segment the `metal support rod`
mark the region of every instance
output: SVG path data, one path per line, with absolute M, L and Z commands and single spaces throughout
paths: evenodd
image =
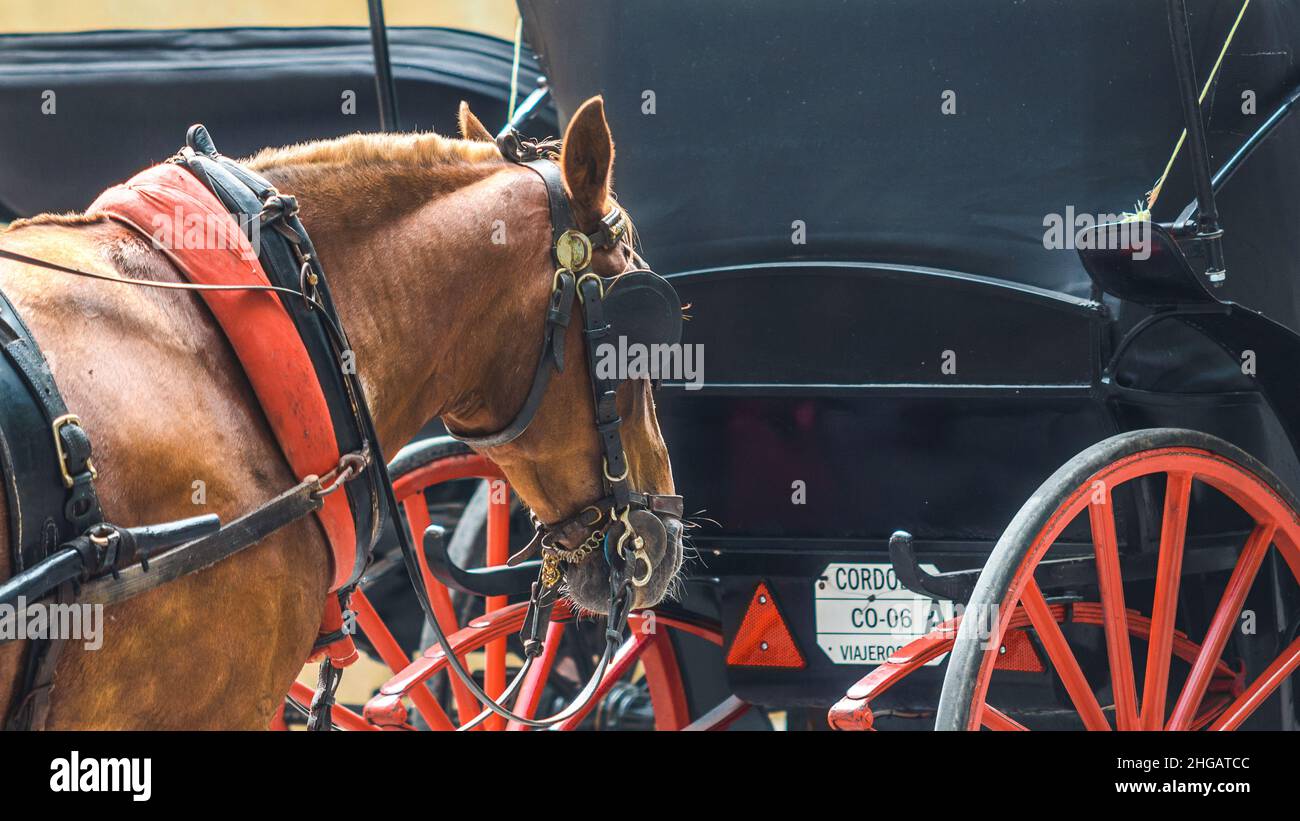
M 539 76 L 537 80 L 537 86 L 517 108 L 512 119 L 498 132 L 497 136 L 501 137 L 513 130 L 521 130 L 530 119 L 537 114 L 549 95 L 549 89 L 545 76 Z
M 1259 128 L 1253 133 L 1219 169 L 1212 178 L 1212 185 L 1216 196 L 1261 145 L 1267 141 L 1298 107 L 1295 103 L 1300 102 L 1300 84 L 1288 93 Z M 1170 230 L 1180 237 L 1187 234 L 1185 227 L 1196 216 L 1198 201 L 1194 199 L 1182 210 Z
M 1212 172 L 1198 96 L 1194 57 L 1185 0 L 1167 0 L 1168 21 L 1179 90 L 1188 137 L 1194 186 L 1198 202 L 1197 239 L 1206 243 L 1208 254 L 1207 278 L 1217 287 L 1227 278 L 1222 246 L 1222 232 L 1211 177 Z
M 380 131 L 396 131 L 401 129 L 397 107 L 395 82 L 389 52 L 389 45 L 382 0 L 368 0 L 370 31 L 375 67 L 375 75 L 379 106 Z

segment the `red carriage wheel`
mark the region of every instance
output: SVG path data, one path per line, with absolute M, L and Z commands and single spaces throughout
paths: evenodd
M 1157 429 L 1120 434 L 1083 451 L 1049 478 L 1020 510 L 991 554 L 958 629 L 946 672 L 936 723 L 937 729 L 1024 728 L 1009 715 L 1016 704 L 998 700 L 1000 659 L 1016 631 L 1028 631 L 1073 709 L 1075 724 L 1090 729 L 1235 729 L 1256 711 L 1300 664 L 1300 640 L 1290 635 L 1271 663 L 1258 670 L 1236 672 L 1221 658 L 1266 556 L 1273 547 L 1296 580 L 1300 582 L 1300 526 L 1295 499 L 1266 467 L 1236 447 L 1206 434 L 1183 430 Z M 1198 630 L 1196 643 L 1175 629 L 1185 566 L 1217 541 L 1235 546 L 1217 578 L 1212 615 Z M 1069 528 L 1078 533 L 1087 523 L 1096 575 L 1082 595 L 1096 594 L 1097 603 L 1078 602 L 1079 594 L 1055 602 L 1045 595 L 1034 574 L 1062 554 L 1048 552 L 1062 542 Z M 1142 498 L 1144 492 L 1160 511 L 1158 539 L 1153 545 L 1154 574 L 1125 570 L 1143 565 L 1133 549 L 1122 552 L 1116 521 L 1116 498 Z M 1243 527 L 1210 534 L 1190 548 L 1189 513 L 1202 504 L 1216 508 L 1212 522 L 1238 521 Z M 1062 622 L 1080 623 L 1097 622 L 1090 646 L 1085 628 L 1063 631 Z M 1151 591 L 1134 583 L 1151 583 Z
M 586 708 L 556 728 L 567 731 L 582 727 L 616 686 L 629 679 L 645 679 L 657 730 L 724 729 L 745 711 L 747 705 L 732 699 L 706 714 L 707 718 L 692 724 L 684 680 L 676 659 L 676 637 L 691 635 L 721 647 L 722 638 L 718 624 L 689 614 L 661 611 L 633 613 L 629 620 L 630 636 L 619 649 Z M 384 684 L 379 693 L 368 702 L 364 711 L 365 720 L 374 726 L 389 729 L 410 729 L 405 701 L 435 675 L 449 674 L 447 656 L 441 647 L 435 646 Z M 556 668 L 566 630 L 574 629 L 574 616 L 564 602 L 556 608 L 544 652 L 522 685 L 516 707 L 524 717 L 534 717 L 538 712 L 540 697 L 550 679 L 559 674 Z M 520 630 L 528 605 L 518 602 L 474 620 L 448 638 L 457 656 L 470 655 Z M 522 729 L 520 725 L 512 724 L 507 729 Z
M 630 635 L 602 681 L 591 708 L 560 728 L 571 729 L 600 722 L 588 719 L 614 690 L 633 687 L 647 696 L 655 729 L 723 729 L 748 708 L 742 702 L 730 701 L 699 717 L 692 715 L 685 674 L 677 656 L 681 643 L 701 639 L 720 647 L 722 640 L 719 624 L 681 612 L 663 610 L 631 614 Z M 431 729 L 450 729 L 475 717 L 481 709 L 465 685 L 448 668 L 446 657 L 437 645 L 411 661 L 362 590 L 352 600 L 359 628 L 394 675 L 365 707 L 365 718 L 341 706 L 334 707 L 334 723 L 344 729 L 410 728 L 406 703 L 412 704 Z M 421 580 L 458 658 L 474 657 L 470 667 L 480 672 L 488 693 L 500 693 L 519 667 L 518 655 L 508 651 L 508 642 L 521 628 L 526 605 L 508 603 L 504 596 L 486 600 L 484 614 L 461 625 L 451 591 L 435 578 L 420 551 Z M 459 480 L 504 481 L 495 463 L 448 436 L 412 444 L 399 453 L 390 467 L 395 492 L 418 544 L 431 519 L 424 492 L 439 484 Z M 582 634 L 598 626 L 589 618 L 577 623 L 562 605 L 548 633 L 545 655 L 531 669 L 517 699 L 518 712 L 529 717 L 552 712 L 544 701 L 557 698 L 557 691 L 583 662 Z M 509 555 L 509 494 L 491 493 L 488 511 L 486 557 L 489 565 L 502 564 Z M 427 684 L 440 675 L 448 677 L 452 703 L 442 703 Z M 484 729 L 521 729 L 494 716 L 485 722 Z M 296 683 L 293 697 L 300 703 L 310 699 L 310 687 Z

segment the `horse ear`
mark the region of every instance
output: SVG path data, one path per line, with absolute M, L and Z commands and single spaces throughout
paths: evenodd
M 466 101 L 461 101 L 458 112 L 459 130 L 463 139 L 474 141 L 481 141 L 494 142 L 494 137 L 476 116 L 471 111 Z
M 573 203 L 579 213 L 597 219 L 605 213 L 607 201 L 611 191 L 614 148 L 611 134 L 605 116 L 603 98 L 596 96 L 585 101 L 571 119 L 564 137 L 561 161 L 564 179 Z

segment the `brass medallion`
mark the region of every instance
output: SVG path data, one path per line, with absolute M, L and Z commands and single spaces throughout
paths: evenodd
M 576 272 L 580 272 L 588 266 L 591 260 L 592 249 L 590 241 L 586 235 L 574 230 L 567 230 L 557 240 L 555 249 L 557 261 L 561 267 Z

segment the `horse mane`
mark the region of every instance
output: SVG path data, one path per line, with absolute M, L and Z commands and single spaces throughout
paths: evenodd
M 242 162 L 258 173 L 279 171 L 296 181 L 321 171 L 351 170 L 363 178 L 397 170 L 418 178 L 434 192 L 449 190 L 493 173 L 505 163 L 494 143 L 450 138 L 432 132 L 391 134 L 375 133 L 356 133 L 338 138 L 319 140 L 263 149 Z M 80 226 L 105 223 L 108 219 L 104 214 L 67 213 L 41 214 L 15 220 L 7 226 L 0 226 L 3 231 L 38 225 Z
M 342 202 L 359 199 L 376 205 L 364 218 L 380 221 L 394 218 L 418 204 L 468 186 L 505 169 L 507 165 L 494 142 L 453 139 L 432 132 L 415 133 L 355 133 L 346 136 L 265 149 L 242 161 L 250 169 L 263 175 L 280 191 L 301 196 L 310 191 L 317 202 Z M 311 216 L 316 225 L 326 222 L 325 230 L 331 230 L 332 214 L 312 209 Z
M 367 181 L 377 185 L 395 169 L 419 179 L 420 186 L 431 193 L 450 190 L 494 173 L 507 164 L 495 143 L 451 138 L 432 132 L 402 133 L 356 133 L 340 137 L 265 148 L 241 162 L 257 173 L 268 173 L 290 186 L 307 178 L 320 178 L 320 172 L 352 171 L 348 185 L 364 187 Z M 79 226 L 107 222 L 105 214 L 70 213 L 44 214 L 16 220 L 0 232 L 33 225 Z M 525 148 L 558 161 L 562 148 L 561 139 L 525 140 Z M 629 216 L 630 237 L 634 247 L 639 246 L 639 239 Z
M 390 166 L 396 164 L 420 168 L 435 169 L 439 167 L 488 164 L 500 164 L 502 160 L 495 143 L 450 138 L 431 132 L 418 133 L 356 133 L 340 137 L 263 149 L 244 162 L 253 170 L 260 172 L 268 169 L 307 165 Z
M 105 214 L 99 213 L 89 214 L 73 212 L 63 213 L 44 213 L 25 218 L 17 218 L 7 225 L 0 227 L 0 234 L 25 227 L 47 225 L 73 227 L 106 223 L 110 220 Z

